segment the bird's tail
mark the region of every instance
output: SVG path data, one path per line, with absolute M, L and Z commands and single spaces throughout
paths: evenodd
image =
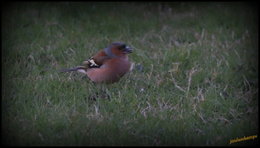
M 83 66 L 78 66 L 74 68 L 69 68 L 61 69 L 60 72 L 66 72 L 79 71 L 84 70 L 87 68 Z
M 77 66 L 76 68 L 71 68 L 61 69 L 60 72 L 66 72 L 77 71 L 78 70 Z

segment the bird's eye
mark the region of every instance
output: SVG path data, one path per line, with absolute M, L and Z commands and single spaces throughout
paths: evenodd
M 124 44 L 120 46 L 120 50 L 121 48 L 122 50 L 126 48 L 126 45 Z

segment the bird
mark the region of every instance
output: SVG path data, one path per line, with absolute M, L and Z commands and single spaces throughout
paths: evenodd
M 84 61 L 83 62 L 81 66 L 78 66 L 74 68 L 64 69 L 61 70 L 61 72 L 67 72 L 76 71 L 85 74 L 92 82 L 97 83 L 114 83 L 119 81 L 121 77 L 123 77 L 126 73 L 130 71 L 132 64 L 129 60 L 128 55 L 130 53 L 132 53 L 133 49 L 122 42 L 114 42 L 110 44 L 110 45 L 96 53 L 95 55 L 88 59 Z

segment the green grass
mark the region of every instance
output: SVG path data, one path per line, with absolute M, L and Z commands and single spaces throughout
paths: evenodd
M 2 144 L 8 145 L 115 145 L 119 146 L 134 145 L 228 145 L 230 140 L 258 134 L 258 14 L 254 4 L 244 3 L 79 3 L 34 3 L 11 3 L 4 5 L 2 15 Z M 118 83 L 110 84 L 94 84 L 80 74 L 69 74 L 59 73 L 58 69 L 73 67 L 90 57 L 96 52 L 114 41 L 122 41 L 134 47 L 134 51 L 130 56 L 131 61 L 142 66 L 142 70 L 135 69 L 122 78 Z M 251 145 L 256 143 L 257 139 L 235 143 L 230 145 Z M 95 97 L 96 101 L 90 100 Z

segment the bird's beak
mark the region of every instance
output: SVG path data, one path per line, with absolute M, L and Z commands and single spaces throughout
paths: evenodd
M 124 50 L 125 53 L 132 53 L 133 49 L 131 47 L 127 46 L 126 46 Z

